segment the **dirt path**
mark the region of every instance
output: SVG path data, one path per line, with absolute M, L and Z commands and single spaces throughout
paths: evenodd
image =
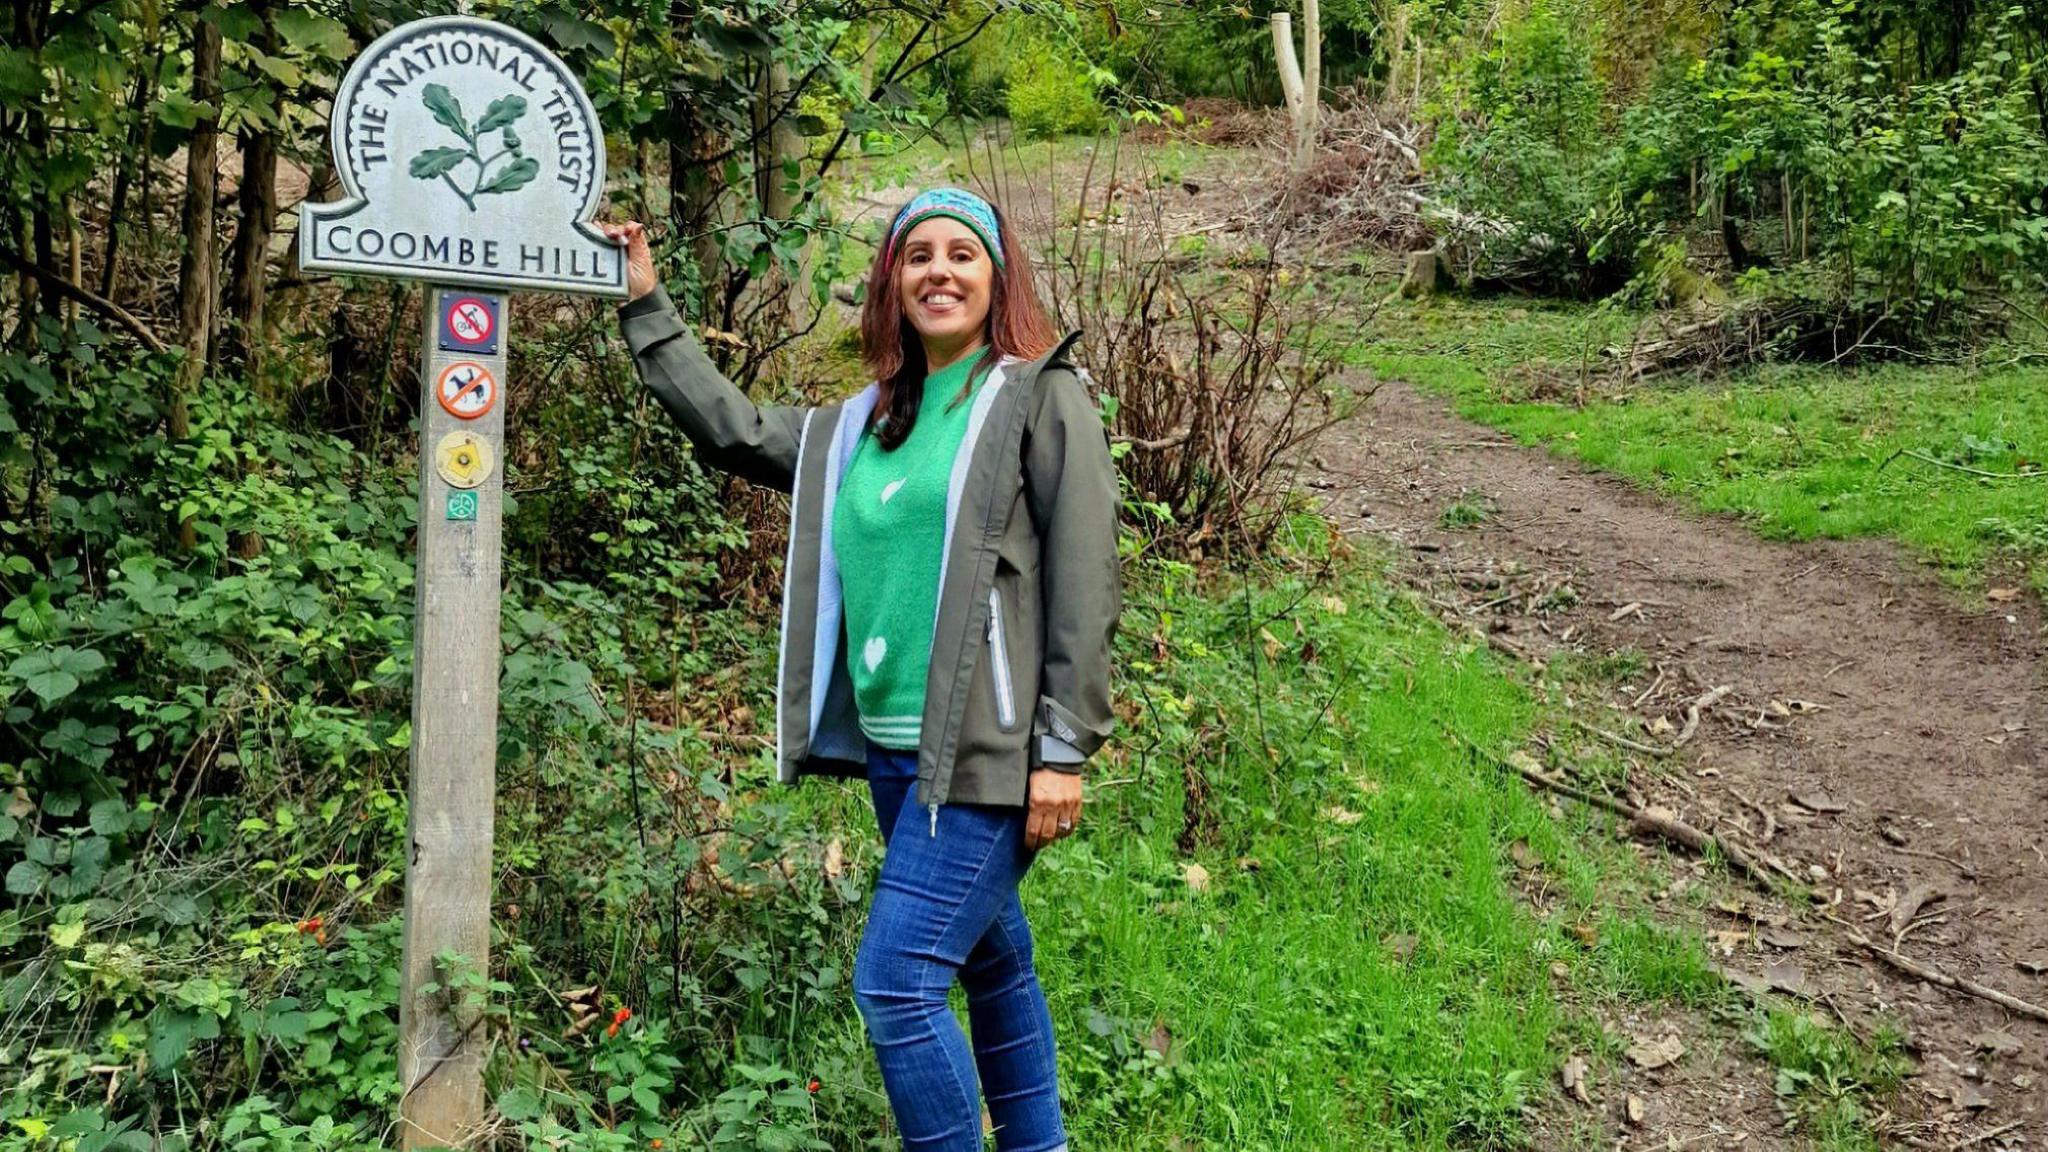
M 1507 441 L 1399 382 L 1385 381 L 1365 413 L 1334 430 L 1317 450 L 1329 509 L 1347 529 L 1376 532 L 1403 544 L 1431 597 L 1533 657 L 1637 649 L 1652 665 L 1600 726 L 1645 743 L 1670 743 L 1635 721 L 1682 723 L 1686 704 L 1714 686 L 1731 686 L 1678 759 L 1636 756 L 1639 795 L 1698 826 L 1759 843 L 1767 809 L 1777 829 L 1765 848 L 1816 892 L 1803 910 L 1730 886 L 1760 911 L 1792 916 L 1770 949 L 1753 923 L 1713 910 L 1709 928 L 1729 930 L 1726 968 L 1803 984 L 1818 1006 L 1864 1024 L 1880 1013 L 1905 1025 L 1919 1069 L 1879 1127 L 1903 1145 L 1945 1148 L 2016 1122 L 2021 1126 L 1971 1147 L 2048 1147 L 2048 1026 L 1900 975 L 1847 942 L 1849 928 L 1889 942 L 1897 904 L 1935 885 L 1900 946 L 1907 954 L 2037 1003 L 2048 1002 L 2048 977 L 2024 965 L 2048 962 L 2048 784 L 2040 762 L 2048 699 L 2042 688 L 2041 614 L 2033 603 L 1966 602 L 1885 544 L 1767 543 L 1734 521 L 1696 516 L 1618 480 Z M 1790 1146 L 1761 1063 L 1706 1051 L 1627 1086 L 1649 1102 L 1650 1124 L 1637 1132 L 1611 1122 L 1618 1100 L 1569 1124 L 1598 1124 L 1628 1147 Z M 1477 526 L 1446 528 L 1444 512 L 1458 503 L 1492 510 Z M 1577 603 L 1530 611 L 1549 592 L 1568 582 Z

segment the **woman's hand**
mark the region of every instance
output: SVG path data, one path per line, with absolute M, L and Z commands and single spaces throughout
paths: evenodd
M 1083 801 L 1081 776 L 1050 769 L 1040 769 L 1030 773 L 1026 836 L 1026 846 L 1034 851 L 1071 834 L 1078 823 Z
M 638 299 L 653 291 L 659 284 L 655 271 L 645 225 L 634 220 L 620 223 L 600 222 L 599 226 L 609 240 L 626 247 L 626 272 L 629 300 Z

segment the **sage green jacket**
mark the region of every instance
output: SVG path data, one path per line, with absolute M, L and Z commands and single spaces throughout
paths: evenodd
M 1077 772 L 1111 733 L 1110 646 L 1121 605 L 1117 544 L 1118 485 L 1099 413 L 1066 355 L 1072 334 L 1039 360 L 997 365 L 974 395 L 966 436 L 954 461 L 919 754 L 919 803 L 1026 804 L 1028 771 L 1041 766 Z M 841 585 L 832 539 L 833 505 L 852 452 L 878 401 L 874 384 L 844 402 L 816 407 L 757 406 L 717 370 L 660 289 L 621 308 L 622 330 L 641 378 L 710 464 L 791 495 L 791 522 L 784 576 L 776 713 L 778 778 L 787 784 L 804 775 L 864 776 L 866 754 L 845 657 Z

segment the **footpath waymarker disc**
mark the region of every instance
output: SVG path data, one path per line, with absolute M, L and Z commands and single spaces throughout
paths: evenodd
M 442 350 L 488 355 L 495 354 L 498 349 L 498 325 L 499 301 L 495 296 L 465 295 L 447 299 L 441 315 L 437 342 Z
M 491 373 L 481 364 L 474 361 L 457 361 L 444 368 L 437 380 L 436 393 L 441 406 L 452 415 L 465 420 L 476 419 L 488 413 L 497 401 L 498 385 Z
M 456 430 L 446 434 L 436 446 L 435 463 L 439 476 L 451 487 L 465 490 L 480 487 L 492 472 L 493 458 L 490 445 L 475 433 L 467 430 Z

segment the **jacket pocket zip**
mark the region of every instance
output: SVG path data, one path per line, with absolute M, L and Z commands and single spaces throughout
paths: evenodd
M 1014 730 L 1016 723 L 1016 710 L 1004 631 L 999 590 L 992 586 L 989 592 L 989 621 L 987 635 L 990 650 L 999 726 L 1004 731 Z

